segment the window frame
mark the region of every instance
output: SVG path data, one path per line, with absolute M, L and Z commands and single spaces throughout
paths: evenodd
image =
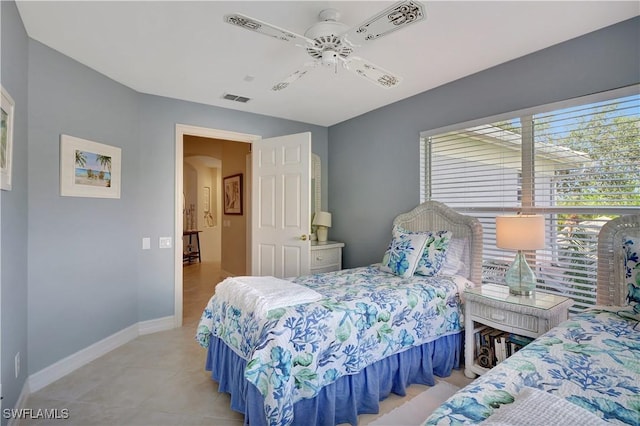
M 432 148 L 428 140 L 432 137 L 475 127 L 508 120 L 521 119 L 521 127 L 522 131 L 520 160 L 521 168 L 518 172 L 518 206 L 502 207 L 498 205 L 488 207 L 472 206 L 458 206 L 454 207 L 459 213 L 475 215 L 493 215 L 499 210 L 501 214 L 532 213 L 545 214 L 545 226 L 552 230 L 559 224 L 557 215 L 568 214 L 617 215 L 636 214 L 640 213 L 640 207 L 626 206 L 535 206 L 535 145 L 533 117 L 538 114 L 548 113 L 581 105 L 586 105 L 640 94 L 640 84 L 630 86 L 519 110 L 450 125 L 426 131 L 420 133 L 420 203 L 432 198 Z M 483 262 L 501 263 L 499 257 L 485 255 Z M 548 251 L 558 250 L 558 245 L 554 242 Z M 571 268 L 558 268 L 568 273 L 576 272 Z M 572 288 L 576 293 L 580 284 L 572 284 Z M 492 243 L 485 238 L 484 245 Z M 552 269 L 552 262 L 545 266 Z M 574 310 L 580 310 L 586 306 L 581 306 Z M 556 194 L 552 192 L 551 197 L 555 198 Z M 553 287 L 553 281 L 548 286 Z M 535 259 L 535 252 L 531 256 Z

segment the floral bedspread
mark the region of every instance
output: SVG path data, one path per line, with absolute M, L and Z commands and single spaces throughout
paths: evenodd
M 480 423 L 502 405 L 512 403 L 524 387 L 532 387 L 549 392 L 591 412 L 609 422 L 621 424 L 640 425 L 640 324 L 629 310 L 614 312 L 593 309 L 577 315 L 551 330 L 458 392 L 432 413 L 423 425 L 452 425 Z
M 211 333 L 221 339 L 241 357 L 248 361 L 244 377 L 254 385 L 264 397 L 266 415 L 271 425 L 287 425 L 293 420 L 293 404 L 301 399 L 314 397 L 322 387 L 345 375 L 354 374 L 376 361 L 414 346 L 432 341 L 442 336 L 461 332 L 462 324 L 458 286 L 451 277 L 432 277 L 418 276 L 403 278 L 379 270 L 376 265 L 328 273 L 299 277 L 291 281 L 305 285 L 322 294 L 323 298 L 317 302 L 270 310 L 266 318 L 256 318 L 253 312 L 244 312 L 213 296 L 204 311 L 197 330 L 197 341 L 204 347 L 208 347 Z

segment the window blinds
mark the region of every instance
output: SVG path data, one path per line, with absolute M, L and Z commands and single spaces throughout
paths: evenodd
M 483 282 L 500 282 L 515 254 L 495 247 L 495 216 L 523 211 L 545 215 L 546 223 L 546 248 L 528 254 L 529 264 L 535 266 L 539 289 L 558 293 L 574 298 L 574 312 L 595 304 L 597 237 L 600 228 L 606 221 L 623 214 L 640 211 L 640 97 L 635 88 L 635 94 L 606 99 L 574 101 L 557 108 L 518 114 L 499 120 L 423 137 L 421 141 L 421 198 L 441 201 L 461 212 L 479 217 L 484 229 L 484 243 Z

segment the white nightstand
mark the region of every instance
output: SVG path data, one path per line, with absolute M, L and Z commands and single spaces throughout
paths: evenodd
M 317 241 L 311 241 L 311 248 L 310 273 L 311 274 L 326 272 L 337 271 L 342 269 L 342 247 L 344 247 L 344 243 L 332 241 L 321 243 Z
M 478 374 L 484 374 L 488 369 L 477 365 L 475 355 L 474 328 L 479 325 L 486 325 L 498 330 L 532 338 L 536 338 L 568 318 L 568 308 L 573 304 L 573 300 L 568 298 L 538 291 L 532 296 L 518 296 L 510 295 L 508 287 L 503 285 L 487 284 L 480 287 L 465 290 L 464 294 L 465 312 L 465 376 L 473 378 Z

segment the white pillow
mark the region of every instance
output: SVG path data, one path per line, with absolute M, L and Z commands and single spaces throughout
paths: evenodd
M 468 238 L 454 238 L 451 239 L 443 265 L 440 271 L 440 274 L 445 275 L 461 275 L 467 277 L 468 275 L 469 254 L 467 252 Z

